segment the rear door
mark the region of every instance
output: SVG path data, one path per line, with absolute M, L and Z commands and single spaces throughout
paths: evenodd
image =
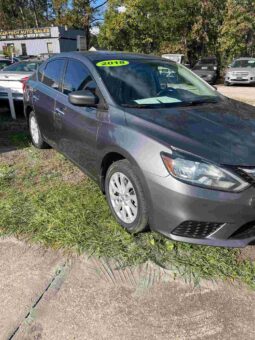
M 58 145 L 58 149 L 68 156 L 71 159 L 92 176 L 94 175 L 95 171 L 97 158 L 96 145 L 97 132 L 100 124 L 99 115 L 101 111 L 99 108 L 103 106 L 99 104 L 97 107 L 82 107 L 72 105 L 68 100 L 68 94 L 74 91 L 86 89 L 95 93 L 99 98 L 99 103 L 103 100 L 95 82 L 87 67 L 82 62 L 73 59 L 69 59 L 66 68 L 65 76 L 64 76 L 62 93 L 58 95 L 56 106 L 56 121 Z
M 40 128 L 42 134 L 44 139 L 52 146 L 56 146 L 57 143 L 55 131 L 54 120 L 56 101 L 57 96 L 60 90 L 60 86 L 62 79 L 65 63 L 65 59 L 61 58 L 50 60 L 47 64 L 40 67 L 38 73 L 38 80 L 37 85 L 33 90 L 33 104 L 35 112 Z

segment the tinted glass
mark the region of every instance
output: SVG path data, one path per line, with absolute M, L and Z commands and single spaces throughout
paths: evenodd
M 136 60 L 121 61 L 123 62 L 113 61 L 95 62 L 98 71 L 115 102 L 120 105 L 134 107 L 167 107 L 179 105 L 192 105 L 196 102 L 214 102 L 220 100 L 220 96 L 208 85 L 203 82 L 198 78 L 189 70 L 181 65 L 170 62 L 150 60 Z
M 44 71 L 43 82 L 44 84 L 57 90 L 59 90 L 59 86 L 61 81 L 62 76 L 65 63 L 65 60 L 63 59 L 56 59 L 58 60 L 49 61 L 46 66 Z
M 73 60 L 69 60 L 68 63 L 64 80 L 63 89 L 64 94 L 68 94 L 71 92 L 85 89 L 85 88 L 92 80 L 92 78 L 88 70 L 85 65 L 84 65 L 80 62 Z
M 200 60 L 199 63 L 202 64 L 217 64 L 217 59 L 213 58 L 204 58 Z
M 255 59 L 251 59 L 249 60 L 236 60 L 231 66 L 231 67 L 236 68 L 244 68 L 248 67 L 255 68 Z
M 39 64 L 40 66 L 40 62 L 34 61 L 30 61 L 32 62 L 19 62 L 11 65 L 7 67 L 6 67 L 4 71 L 21 72 L 34 72 L 37 68 Z
M 11 61 L 7 60 L 0 60 L 0 69 L 2 69 L 7 66 L 11 64 Z

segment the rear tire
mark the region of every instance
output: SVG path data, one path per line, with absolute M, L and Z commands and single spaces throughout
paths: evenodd
M 107 201 L 113 215 L 120 225 L 128 231 L 132 233 L 137 233 L 147 229 L 149 220 L 148 215 L 148 206 L 145 197 L 144 191 L 141 182 L 132 165 L 128 160 L 124 159 L 113 163 L 109 168 L 106 175 L 105 184 L 105 190 Z
M 226 81 L 224 83 L 225 86 L 230 86 L 230 83 Z
M 32 143 L 36 148 L 40 149 L 44 149 L 49 148 L 49 145 L 45 142 L 44 141 L 42 137 L 38 123 L 34 112 L 32 111 L 29 116 L 29 130 L 32 142 Z

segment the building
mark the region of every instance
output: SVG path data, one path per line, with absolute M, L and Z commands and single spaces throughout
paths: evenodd
M 65 27 L 47 27 L 45 28 L 41 28 L 21 29 L 6 31 L 0 31 L 0 51 L 4 51 L 4 49 L 13 47 L 16 55 L 37 55 L 47 53 L 57 53 L 77 50 L 77 36 L 84 36 L 84 30 L 78 30 Z

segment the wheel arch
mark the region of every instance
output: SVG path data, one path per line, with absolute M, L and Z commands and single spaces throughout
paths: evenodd
M 33 107 L 31 105 L 27 105 L 24 109 L 24 113 L 27 123 L 28 123 L 30 113 L 33 111 Z
M 111 165 L 112 164 L 117 161 L 124 159 L 126 159 L 134 166 L 135 170 L 138 175 L 146 195 L 148 206 L 149 204 L 149 211 L 152 212 L 152 201 L 150 192 L 144 174 L 136 160 L 126 151 L 118 148 L 114 148 L 105 152 L 101 162 L 100 171 L 100 187 L 103 193 L 105 193 L 105 178 L 107 171 Z M 151 220 L 151 216 L 149 216 L 149 220 Z

